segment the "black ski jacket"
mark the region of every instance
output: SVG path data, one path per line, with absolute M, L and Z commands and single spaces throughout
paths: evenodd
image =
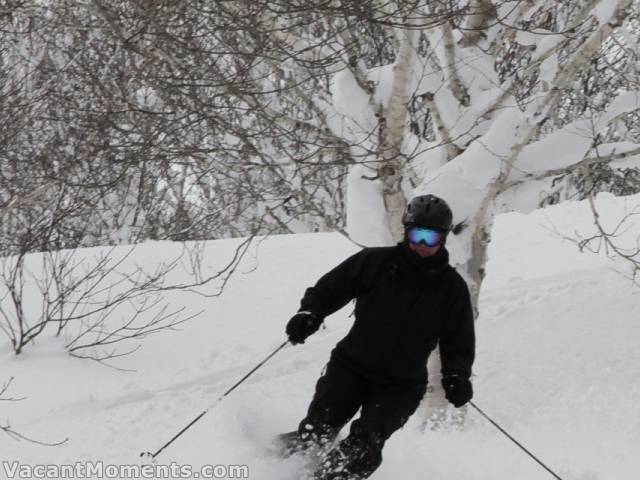
M 332 352 L 332 359 L 345 363 L 363 375 L 377 381 L 400 383 L 426 384 L 428 375 L 426 365 L 428 357 L 439 341 L 443 374 L 458 374 L 469 378 L 475 354 L 474 320 L 468 287 L 465 281 L 449 263 L 449 254 L 443 246 L 434 256 L 423 258 L 409 248 L 405 240 L 394 247 L 366 248 L 355 254 L 319 279 L 315 286 L 306 289 L 300 309 L 312 312 L 322 319 L 343 307 L 351 300 L 355 299 L 355 320 L 349 332 L 336 346 Z

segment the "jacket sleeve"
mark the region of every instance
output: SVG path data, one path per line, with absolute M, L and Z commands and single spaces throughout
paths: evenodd
M 363 271 L 368 254 L 366 248 L 348 258 L 336 267 L 321 277 L 313 287 L 307 288 L 301 302 L 300 310 L 304 310 L 312 312 L 321 318 L 328 316 L 341 308 L 358 295 L 361 290 L 362 284 Z
M 471 376 L 475 353 L 475 340 L 474 317 L 468 286 L 464 280 L 460 278 L 461 283 L 452 302 L 449 307 L 440 341 L 441 369 L 443 376 L 456 374 L 467 378 Z

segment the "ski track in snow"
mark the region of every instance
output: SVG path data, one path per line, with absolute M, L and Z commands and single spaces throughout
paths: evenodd
M 638 477 L 640 440 L 640 347 L 640 289 L 611 269 L 623 266 L 578 252 L 540 226 L 549 218 L 558 224 L 583 216 L 584 203 L 575 203 L 525 215 L 508 214 L 497 218 L 477 325 L 478 351 L 474 374 L 475 402 L 566 480 L 624 480 Z M 141 450 L 156 450 L 283 341 L 284 323 L 296 309 L 304 288 L 356 249 L 337 234 L 271 237 L 260 245 L 257 270 L 233 278 L 221 299 L 199 299 L 206 313 L 177 332 L 150 337 L 140 353 L 126 359 L 122 365 L 139 370 L 128 374 L 67 357 L 55 339 L 45 339 L 16 359 L 3 345 L 2 380 L 16 376 L 10 394 L 29 397 L 22 402 L 2 402 L 2 417 L 24 435 L 47 441 L 70 437 L 68 444 L 55 448 L 14 441 L 0 434 L 0 459 L 32 463 L 69 463 L 100 460 L 116 464 L 137 464 Z M 247 464 L 253 479 L 298 480 L 303 459 L 277 460 L 266 449 L 274 434 L 293 429 L 304 414 L 315 384 L 332 348 L 350 326 L 351 304 L 327 320 L 327 326 L 303 345 L 287 348 L 214 408 L 158 458 L 160 464 Z M 451 427 L 438 431 L 424 430 L 418 413 L 386 443 L 383 464 L 371 479 L 542 480 L 551 477 L 471 408 L 463 432 Z M 226 241 L 211 242 L 214 249 Z

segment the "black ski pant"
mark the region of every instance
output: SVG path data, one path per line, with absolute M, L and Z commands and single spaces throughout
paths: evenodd
M 351 478 L 365 479 L 372 474 L 382 462 L 382 449 L 385 442 L 395 431 L 402 427 L 417 408 L 426 390 L 426 384 L 418 385 L 383 383 L 370 380 L 333 357 L 327 365 L 324 373 L 317 382 L 314 395 L 305 418 L 299 424 L 298 432 L 303 440 L 321 444 L 333 440 L 343 426 L 361 409 L 360 416 L 350 424 L 350 434 L 326 454 L 314 478 L 320 480 Z

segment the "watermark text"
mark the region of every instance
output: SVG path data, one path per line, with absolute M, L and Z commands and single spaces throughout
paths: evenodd
M 107 464 L 100 461 L 77 462 L 73 464 L 41 464 L 33 465 L 22 463 L 18 461 L 1 461 L 2 469 L 7 479 L 145 479 L 249 479 L 249 467 L 245 465 L 206 465 L 196 468 L 191 465 L 183 465 L 173 462 L 167 465 L 154 464 L 138 465 L 125 465 Z

